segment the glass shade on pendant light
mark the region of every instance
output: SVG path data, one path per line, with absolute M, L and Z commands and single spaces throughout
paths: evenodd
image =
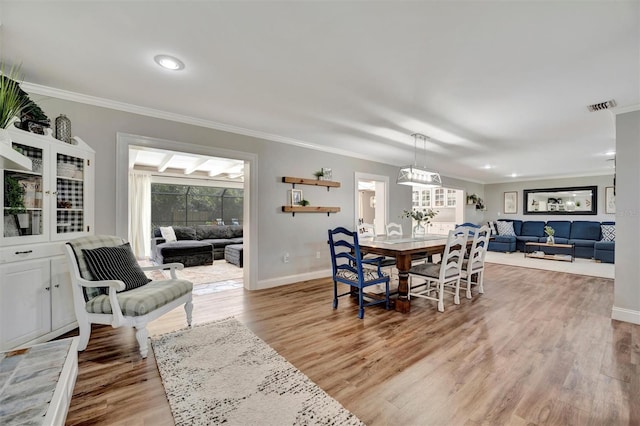
M 421 134 L 416 133 L 411 136 L 414 136 L 414 165 L 410 165 L 401 167 L 398 175 L 397 182 L 399 184 L 414 186 L 419 186 L 429 188 L 442 186 L 442 182 L 439 173 L 428 170 L 426 166 L 417 166 L 417 140 L 422 139 L 425 146 L 425 160 L 426 158 L 426 136 Z

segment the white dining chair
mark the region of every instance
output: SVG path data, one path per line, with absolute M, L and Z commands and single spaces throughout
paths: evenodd
M 459 289 L 463 263 L 469 233 L 467 228 L 458 228 L 449 232 L 445 249 L 442 255 L 442 261 L 438 264 L 428 262 L 414 266 L 409 270 L 409 290 L 408 294 L 409 298 L 416 297 L 437 301 L 437 307 L 439 312 L 444 312 L 444 293 L 454 294 L 454 304 L 459 304 Z M 414 284 L 414 278 L 424 279 L 424 283 Z M 431 286 L 435 283 L 435 287 Z
M 489 241 L 491 234 L 491 230 L 489 226 L 485 225 L 475 231 L 472 244 L 470 249 L 468 258 L 465 259 L 463 263 L 462 272 L 463 278 L 466 278 L 466 298 L 471 300 L 472 296 L 471 287 L 477 284 L 478 288 L 478 293 L 483 294 L 484 292 L 483 286 L 484 268 L 485 259 Z M 472 281 L 472 276 L 477 274 L 477 278 L 475 282 Z
M 375 237 L 376 234 L 374 225 L 369 223 L 362 223 L 357 226 L 358 234 L 359 238 L 371 238 Z
M 403 233 L 402 225 L 397 223 L 391 222 L 386 225 L 386 235 L 389 237 L 400 237 L 404 234 Z

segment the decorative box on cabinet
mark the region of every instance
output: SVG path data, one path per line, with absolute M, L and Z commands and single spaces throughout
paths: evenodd
M 2 170 L 4 184 L 0 189 L 3 202 L 3 217 L 0 228 L 0 351 L 45 341 L 62 334 L 76 327 L 70 278 L 63 250 L 64 242 L 77 237 L 93 234 L 94 206 L 94 151 L 80 139 L 74 136 L 72 145 L 53 138 L 50 130 L 45 136 L 16 129 L 9 129 L 13 149 L 31 159 L 32 171 L 7 168 Z M 5 194 L 10 180 L 18 182 L 24 191 L 24 212 L 17 213 L 15 206 L 11 206 Z

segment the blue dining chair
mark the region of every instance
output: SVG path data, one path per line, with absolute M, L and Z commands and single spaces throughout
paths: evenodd
M 389 309 L 389 277 L 381 272 L 381 264 L 383 257 L 363 259 L 361 255 L 358 239 L 358 232 L 352 232 L 342 227 L 328 230 L 329 243 L 331 254 L 334 289 L 333 309 L 338 307 L 338 298 L 347 295 L 351 295 L 351 289 L 357 289 L 359 309 L 358 317 L 363 320 L 365 307 L 385 303 L 385 309 Z M 365 287 L 385 284 L 385 298 L 380 300 L 368 298 L 364 292 Z M 347 292 L 338 295 L 338 282 L 350 286 Z M 373 269 L 362 267 L 366 265 L 378 265 Z M 370 300 L 365 304 L 365 297 Z

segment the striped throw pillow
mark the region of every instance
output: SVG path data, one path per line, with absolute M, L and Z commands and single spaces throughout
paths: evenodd
M 128 242 L 122 245 L 113 247 L 101 247 L 94 249 L 82 249 L 88 268 L 95 280 L 120 280 L 124 282 L 126 291 L 134 289 L 144 285 L 151 281 L 145 274 L 139 266 Z

